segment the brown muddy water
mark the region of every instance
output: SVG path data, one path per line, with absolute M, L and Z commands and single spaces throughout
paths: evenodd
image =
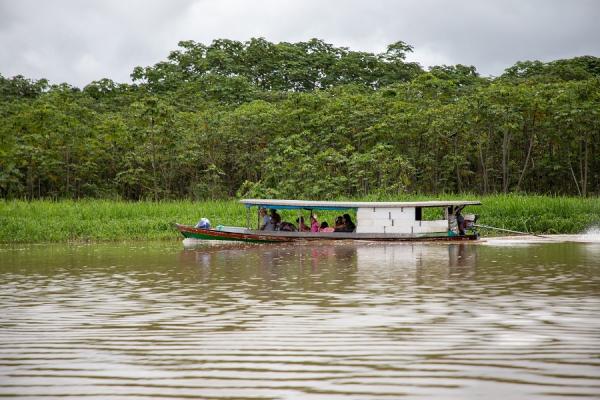
M 506 399 L 600 398 L 600 243 L 524 243 L 516 242 L 479 244 L 390 244 L 224 245 L 185 249 L 178 243 L 0 246 L 0 397 L 30 398 L 144 399 L 151 398 L 253 399 L 393 399 L 397 398 Z

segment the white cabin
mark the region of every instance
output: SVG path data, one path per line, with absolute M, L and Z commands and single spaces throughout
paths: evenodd
M 448 230 L 449 226 L 447 218 L 442 220 L 427 221 L 421 220 L 418 216 L 419 212 L 417 207 L 408 207 L 384 208 L 374 207 L 364 208 L 362 207 L 357 209 L 357 233 L 397 233 L 412 234 L 423 233 L 444 232 Z

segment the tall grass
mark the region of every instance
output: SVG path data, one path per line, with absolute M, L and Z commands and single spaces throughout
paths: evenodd
M 197 203 L 189 201 L 151 202 L 126 202 L 103 200 L 84 200 L 82 201 L 6 201 L 0 202 L 0 242 L 49 242 L 72 241 L 98 241 L 140 239 L 149 240 L 178 238 L 178 233 L 172 227 L 173 222 L 194 224 L 202 215 L 216 221 L 227 221 L 233 224 L 245 224 L 245 209 L 234 201 L 214 201 Z
M 246 226 L 247 213 L 243 205 L 234 200 L 196 202 L 188 201 L 146 202 L 126 202 L 103 200 L 84 200 L 80 201 L 0 201 L 0 242 L 43 242 L 88 241 L 180 239 L 179 233 L 171 226 L 175 222 L 194 224 L 202 217 L 210 218 L 212 224 Z M 453 199 L 481 199 L 483 207 L 469 207 L 470 212 L 480 214 L 480 223 L 507 229 L 537 233 L 580 233 L 591 227 L 600 225 L 600 198 L 588 199 L 542 196 L 502 195 L 485 196 L 463 195 L 433 196 L 409 196 L 389 198 L 368 198 L 360 200 L 383 201 Z M 334 217 L 340 212 L 321 212 L 319 218 L 332 224 Z M 281 212 L 284 220 L 295 220 L 298 212 Z M 250 224 L 255 227 L 257 220 L 254 208 L 250 215 Z M 309 219 L 306 211 L 305 218 Z
M 543 234 L 557 234 L 561 233 L 568 234 L 581 233 L 591 227 L 600 225 L 600 198 L 592 198 L 553 197 L 545 196 L 498 195 L 493 196 L 487 196 L 482 199 L 483 204 L 480 214 L 482 224 L 508 229 Z

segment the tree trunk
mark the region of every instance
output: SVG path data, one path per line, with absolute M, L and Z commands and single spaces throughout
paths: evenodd
M 151 134 L 151 138 L 150 142 L 152 155 L 151 156 L 151 161 L 153 181 L 153 195 L 154 201 L 158 201 L 158 185 L 157 178 L 156 155 L 156 146 L 155 139 L 154 122 L 154 118 L 150 117 Z
M 29 199 L 33 201 L 34 195 L 33 190 L 34 192 L 33 172 L 32 164 L 33 162 L 33 157 L 30 157 L 30 158 L 27 170 L 27 183 L 29 194 Z
M 570 171 L 574 181 L 579 195 L 581 196 L 582 193 L 581 192 L 578 181 L 573 170 L 572 165 L 569 159 L 569 165 Z
M 519 191 L 531 156 L 532 149 L 535 139 L 535 114 L 532 121 L 530 140 L 529 138 L 529 144 L 527 153 L 524 165 L 522 170 L 516 187 L 517 191 Z
M 487 170 L 486 168 L 484 159 L 482 146 L 480 142 L 479 141 L 478 146 L 480 162 L 482 170 L 483 188 L 483 194 L 487 194 L 488 188 L 488 183 Z
M 65 196 L 69 197 L 70 185 L 70 150 L 68 146 L 66 149 L 66 158 L 65 162 L 66 166 L 66 181 Z
M 502 168 L 503 188 L 503 192 L 506 193 L 508 192 L 509 180 L 509 170 L 508 172 L 509 156 L 510 135 L 507 130 L 504 133 L 502 147 Z
M 589 169 L 588 162 L 589 147 L 587 137 L 584 143 L 584 152 L 583 165 L 582 188 L 582 196 L 585 197 L 587 196 L 587 191 L 588 173 Z
M 457 181 L 457 188 L 459 193 L 462 192 L 462 180 L 460 174 L 459 152 L 458 151 L 458 134 L 455 134 L 454 141 L 454 149 L 455 169 Z

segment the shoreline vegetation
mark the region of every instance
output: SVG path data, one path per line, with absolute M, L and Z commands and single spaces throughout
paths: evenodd
M 181 236 L 173 227 L 174 222 L 193 225 L 202 217 L 209 218 L 213 227 L 219 225 L 231 225 L 246 226 L 247 214 L 245 207 L 234 199 L 193 202 L 189 200 L 175 201 L 143 201 L 135 202 L 85 199 L 77 201 L 67 200 L 54 201 L 48 200 L 27 201 L 23 200 L 0 200 L 0 243 L 91 242 L 134 240 L 181 240 Z M 480 223 L 489 226 L 538 234 L 575 234 L 600 225 L 600 201 L 597 197 L 586 198 L 525 195 L 491 195 L 479 196 L 470 194 L 465 195 L 415 196 L 398 196 L 383 198 L 365 197 L 351 200 L 378 201 L 403 201 L 449 199 L 480 199 L 484 205 L 466 208 L 465 212 L 478 214 Z M 322 213 L 319 218 L 333 223 L 334 213 Z M 251 210 L 250 219 L 252 225 L 256 224 L 255 208 Z M 293 220 L 297 215 L 291 212 L 288 216 L 284 210 L 284 219 Z M 481 230 L 484 235 L 495 236 L 497 232 Z

